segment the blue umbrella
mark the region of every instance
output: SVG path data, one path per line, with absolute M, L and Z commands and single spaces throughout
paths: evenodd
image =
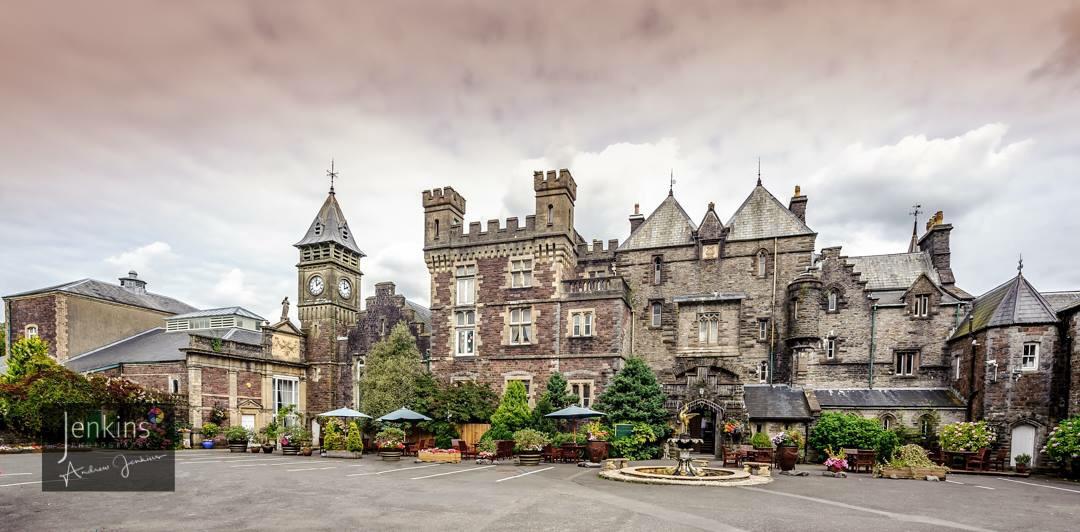
M 602 417 L 607 414 L 575 405 L 570 406 L 544 416 L 559 419 L 571 419 L 575 420 Z M 574 440 L 577 441 L 577 425 L 575 422 L 574 427 Z

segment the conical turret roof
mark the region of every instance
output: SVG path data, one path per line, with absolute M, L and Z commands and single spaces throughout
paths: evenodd
M 359 248 L 337 201 L 335 194 L 331 191 L 303 238 L 293 246 L 300 247 L 315 244 L 331 242 L 336 243 L 362 256 L 366 256 Z
M 1056 323 L 1058 319 L 1052 305 L 1019 273 L 1016 277 L 981 296 L 975 299 L 971 310 L 958 327 L 952 338 L 958 338 L 985 328 L 1025 324 Z

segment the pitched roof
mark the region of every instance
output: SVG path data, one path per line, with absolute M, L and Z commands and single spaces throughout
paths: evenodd
M 693 243 L 694 233 L 697 227 L 674 197 L 670 193 L 661 204 L 631 234 L 628 238 L 618 249 L 619 251 L 688 245 Z
M 406 299 L 405 304 L 414 311 L 418 320 L 425 324 L 425 330 L 431 330 L 432 320 L 431 312 L 429 308 L 414 302 L 410 300 Z
M 162 328 L 154 328 L 136 334 L 107 345 L 70 358 L 64 365 L 76 372 L 89 372 L 112 367 L 124 363 L 143 363 L 180 361 L 185 359 L 185 353 L 179 350 L 189 346 L 191 336 L 202 336 L 258 346 L 262 346 L 262 333 L 238 328 L 210 330 L 167 332 Z
M 723 229 L 723 225 L 716 213 L 714 203 L 710 202 L 708 209 L 698 229 L 698 235 L 701 240 L 717 240 L 721 237 Z
M 750 419 L 789 419 L 798 420 L 811 419 L 812 415 L 803 390 L 783 385 L 744 385 L 744 401 Z
M 1022 324 L 1053 323 L 1058 321 L 1054 307 L 1020 274 L 1010 280 L 975 299 L 971 310 L 958 327 L 952 337 L 955 339 L 986 328 Z
M 950 389 L 902 388 L 892 389 L 819 389 L 814 391 L 815 396 L 822 408 L 847 408 L 860 409 L 883 408 L 963 408 L 965 403 Z
M 860 274 L 860 279 L 866 282 L 866 290 L 908 289 L 920 275 L 926 274 L 936 286 L 940 286 L 940 280 L 937 271 L 932 265 L 929 255 L 921 252 L 847 257 L 846 261 L 854 266 L 854 271 Z
M 73 294 L 173 314 L 187 313 L 198 309 L 173 298 L 147 292 L 136 292 L 118 285 L 87 278 L 67 283 L 10 295 L 5 297 L 11 298 L 46 293 L 55 291 Z
M 762 186 L 759 183 L 727 223 L 729 230 L 728 240 L 732 241 L 815 234 L 809 227 Z
M 230 316 L 237 315 L 255 320 L 261 323 L 266 319 L 248 310 L 238 306 L 233 307 L 228 307 L 195 311 L 170 317 L 170 319 L 180 319 L 219 316 Z
M 1063 291 L 1061 292 L 1047 292 L 1041 293 L 1044 297 L 1051 305 L 1055 311 L 1060 312 L 1080 305 L 1080 291 Z
M 293 246 L 298 247 L 311 244 L 330 242 L 336 243 L 362 256 L 366 256 L 359 248 L 353 237 L 353 232 L 347 226 L 347 222 L 334 195 L 331 191 L 303 238 Z

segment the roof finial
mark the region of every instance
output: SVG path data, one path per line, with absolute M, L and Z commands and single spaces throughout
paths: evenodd
M 761 159 L 762 158 L 758 157 L 757 181 L 757 186 L 761 186 L 762 185 L 761 176 Z
M 1023 263 L 1022 254 L 1022 252 L 1019 256 L 1018 264 L 1017 268 L 1018 272 L 1018 276 L 1022 276 Z
M 669 196 L 673 196 L 673 187 L 676 182 L 676 181 L 673 176 L 673 167 L 670 172 L 669 191 Z
M 914 253 L 918 246 L 917 230 L 918 222 L 918 216 L 921 212 L 921 204 L 912 205 L 912 209 L 908 214 L 914 217 L 912 236 L 909 245 L 908 253 Z
M 329 194 L 335 194 L 334 183 L 335 178 L 338 177 L 338 173 L 334 169 L 334 161 L 332 158 L 331 164 L 331 168 L 327 171 L 327 175 L 330 179 L 330 189 Z

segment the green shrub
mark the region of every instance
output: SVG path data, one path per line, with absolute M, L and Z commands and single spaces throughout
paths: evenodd
M 212 439 L 220 433 L 220 429 L 218 425 L 214 423 L 210 422 L 205 422 L 202 426 L 201 434 L 204 439 Z
M 772 449 L 772 444 L 771 440 L 767 434 L 763 432 L 756 432 L 751 438 L 751 443 L 755 448 L 764 449 Z
M 895 468 L 915 467 L 920 468 L 925 468 L 938 467 L 928 457 L 928 453 L 925 449 L 918 445 L 912 444 L 907 444 L 897 448 L 891 459 L 887 461 L 888 467 Z
M 941 430 L 939 437 L 942 450 L 947 451 L 975 451 L 989 447 L 995 438 L 993 431 L 983 420 L 978 422 L 961 422 L 945 425 Z
M 337 418 L 332 418 L 326 422 L 324 427 L 325 433 L 323 437 L 323 449 L 330 451 L 344 450 L 345 446 L 345 437 L 342 433 L 343 429 L 341 422 Z
M 614 452 L 613 456 L 633 460 L 646 460 L 658 457 L 662 451 L 656 443 L 659 438 L 650 424 L 642 422 L 633 423 L 633 429 L 630 435 L 615 438 L 610 442 Z
M 1064 420 L 1052 430 L 1047 439 L 1046 445 L 1044 449 L 1048 456 L 1057 462 L 1064 463 L 1080 457 L 1080 415 Z
M 515 450 L 519 452 L 540 452 L 549 442 L 547 435 L 534 429 L 527 428 L 516 431 L 513 435 L 513 439 L 515 443 Z
M 811 431 L 808 442 L 810 447 L 823 452 L 827 448 L 838 449 L 851 448 L 876 450 L 878 461 L 886 461 L 891 457 L 894 450 L 899 444 L 899 438 L 894 432 L 884 430 L 877 419 L 865 418 L 856 414 L 829 412 L 821 415 Z
M 672 416 L 664 407 L 666 396 L 657 380 L 656 375 L 641 357 L 630 357 L 626 362 L 624 367 L 616 374 L 611 383 L 598 398 L 596 409 L 606 413 L 606 419 L 613 423 L 645 423 L 649 425 L 655 441 L 667 436 L 670 430 L 668 424 Z
M 251 433 L 242 426 L 236 425 L 228 427 L 225 433 L 226 439 L 231 443 L 247 442 L 250 439 Z
M 351 421 L 349 424 L 348 434 L 345 443 L 345 449 L 351 452 L 358 453 L 363 451 L 363 443 L 361 435 L 361 431 L 356 421 Z
M 566 432 L 555 433 L 550 439 L 553 446 L 560 446 L 564 443 L 572 443 L 582 445 L 587 443 L 587 436 L 583 433 L 578 433 L 576 437 L 574 433 Z

